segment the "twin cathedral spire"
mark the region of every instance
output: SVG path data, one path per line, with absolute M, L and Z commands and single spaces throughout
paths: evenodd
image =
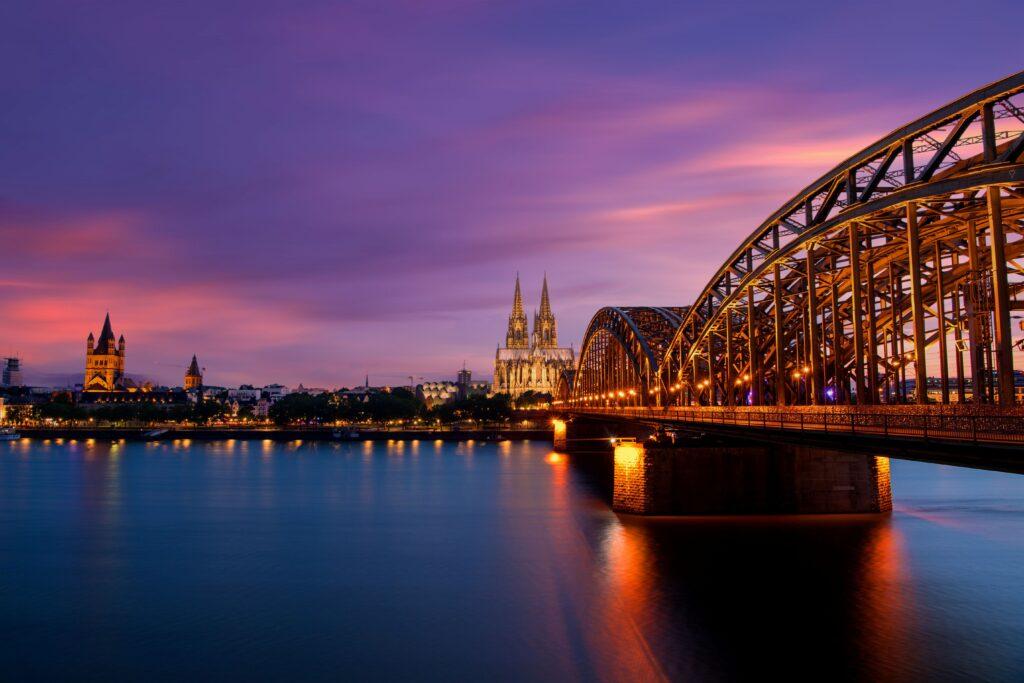
M 539 312 L 534 310 L 533 334 L 531 339 L 528 328 L 528 323 L 523 304 L 519 277 L 517 273 L 516 278 L 512 313 L 509 317 L 506 339 L 506 348 L 511 349 L 544 348 L 557 348 L 557 323 L 551 308 L 546 277 L 544 276 Z
M 509 316 L 505 347 L 496 350 L 492 390 L 495 394 L 506 393 L 514 399 L 527 392 L 554 394 L 561 379 L 575 368 L 574 349 L 558 347 L 557 324 L 551 306 L 545 274 L 539 310 L 535 310 L 531 336 L 523 303 L 518 273 L 516 279 L 512 312 Z

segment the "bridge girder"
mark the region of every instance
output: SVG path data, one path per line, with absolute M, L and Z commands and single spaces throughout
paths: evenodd
M 900 128 L 836 166 L 772 213 L 729 257 L 684 314 L 657 359 L 641 342 L 644 336 L 594 324 L 606 309 L 591 321 L 576 383 L 584 377 L 588 343 L 600 328 L 623 348 L 646 392 L 643 403 L 794 403 L 906 401 L 910 366 L 917 388 L 927 381 L 929 347 L 938 346 L 942 402 L 950 401 L 949 364 L 955 362 L 958 400 L 964 400 L 969 382 L 975 401 L 994 401 L 996 385 L 1001 403 L 1014 401 L 1009 310 L 1024 306 L 1024 78 L 1024 71 L 979 89 Z M 916 400 L 925 401 L 925 392 L 916 391 Z

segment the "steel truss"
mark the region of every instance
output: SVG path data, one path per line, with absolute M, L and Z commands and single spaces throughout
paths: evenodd
M 838 165 L 776 211 L 733 253 L 688 309 L 677 309 L 678 324 L 649 328 L 629 322 L 659 309 L 601 309 L 588 328 L 570 401 L 634 391 L 637 405 L 764 405 L 926 402 L 929 373 L 940 375 L 936 400 L 1014 403 L 1011 310 L 1023 308 L 1024 194 L 1024 76 L 1024 71 L 978 90 L 899 129 Z
M 600 310 L 591 321 L 583 340 L 579 366 L 572 385 L 572 396 L 588 404 L 614 404 L 637 405 L 645 404 L 645 397 L 655 394 L 653 390 L 659 379 L 659 364 L 688 309 L 668 307 L 607 307 Z

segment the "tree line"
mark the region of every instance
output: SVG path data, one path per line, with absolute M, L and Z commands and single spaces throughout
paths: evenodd
M 549 394 L 527 392 L 513 402 L 507 394 L 491 396 L 475 395 L 462 399 L 429 407 L 409 389 L 397 388 L 387 392 L 373 392 L 361 397 L 348 395 L 342 392 L 328 392 L 320 394 L 295 393 L 284 396 L 269 408 L 269 419 L 278 426 L 315 425 L 405 422 L 419 420 L 428 423 L 454 424 L 467 421 L 497 423 L 510 421 L 515 409 L 539 407 L 551 401 Z M 237 415 L 233 415 L 229 403 L 213 397 L 186 404 L 160 404 L 144 402 L 127 402 L 85 406 L 76 402 L 69 392 L 57 392 L 46 402 L 36 406 L 35 413 L 39 418 L 63 422 L 126 423 L 187 423 L 203 425 L 232 418 L 244 420 L 253 418 L 253 407 L 244 405 L 240 407 Z

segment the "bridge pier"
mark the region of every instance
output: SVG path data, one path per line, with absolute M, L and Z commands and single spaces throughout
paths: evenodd
M 617 512 L 647 515 L 829 514 L 846 513 L 889 513 L 892 507 L 888 458 L 847 453 L 804 446 L 768 445 L 696 445 L 665 447 L 648 442 L 621 442 L 615 446 L 612 506 Z
M 623 438 L 647 439 L 655 431 L 652 427 L 639 423 L 627 421 L 617 422 L 598 419 L 588 419 L 584 417 L 572 417 L 571 419 L 553 418 L 553 440 L 554 450 L 567 453 L 583 453 L 605 452 L 610 454 L 615 440 Z

